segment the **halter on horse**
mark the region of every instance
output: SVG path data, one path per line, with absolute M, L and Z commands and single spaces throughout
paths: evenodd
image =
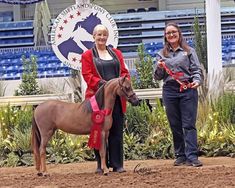
M 46 167 L 46 147 L 48 142 L 51 138 L 56 130 L 59 129 L 65 132 L 73 134 L 81 135 L 85 135 L 90 133 L 93 124 L 92 117 L 92 110 L 90 100 L 86 100 L 81 103 L 72 103 L 64 102 L 56 100 L 48 100 L 37 107 L 34 112 L 32 124 L 32 147 L 34 155 L 36 169 L 39 176 L 46 176 L 48 175 Z M 104 117 L 104 121 L 101 127 L 101 146 L 99 151 L 101 158 L 101 167 L 104 173 L 104 174 L 108 174 L 109 171 L 106 165 L 105 159 L 106 153 L 106 145 L 108 137 L 109 131 L 112 125 L 112 112 L 115 102 L 116 96 L 125 97 L 127 101 L 134 105 L 138 105 L 139 101 L 137 97 L 132 88 L 130 80 L 125 77 L 120 78 L 116 78 L 109 81 L 103 86 L 99 89 L 95 95 L 98 105 L 101 110 L 108 109 L 112 111 L 108 114 Z

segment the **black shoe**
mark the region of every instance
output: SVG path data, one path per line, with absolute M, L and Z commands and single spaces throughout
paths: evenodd
M 95 172 L 95 174 L 102 174 L 103 172 L 104 171 L 100 168 L 97 168 Z
M 202 162 L 197 159 L 193 159 L 195 160 L 187 160 L 186 165 L 189 166 L 198 167 L 203 166 Z
M 186 157 L 178 157 L 174 163 L 174 166 L 181 166 L 185 164 L 186 162 Z
M 122 173 L 127 171 L 122 167 L 118 167 L 120 168 L 113 168 L 113 172 L 115 172 Z

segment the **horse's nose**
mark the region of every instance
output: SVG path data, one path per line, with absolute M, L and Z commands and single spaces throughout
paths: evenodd
M 140 102 L 138 99 L 136 100 L 135 100 L 131 103 L 133 107 L 134 106 L 139 106 Z
M 141 103 L 140 102 L 139 98 L 135 95 L 133 95 L 133 97 L 128 100 L 132 105 L 133 106 L 137 106 Z

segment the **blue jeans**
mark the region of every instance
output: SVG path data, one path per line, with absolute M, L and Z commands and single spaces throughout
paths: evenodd
M 198 159 L 197 139 L 196 120 L 198 104 L 198 93 L 196 89 L 188 89 L 180 92 L 179 88 L 179 84 L 174 81 L 169 83 L 164 84 L 163 89 L 163 103 L 166 109 L 167 116 L 172 132 L 173 136 L 174 148 L 176 158 L 181 157 L 185 157 L 190 160 Z

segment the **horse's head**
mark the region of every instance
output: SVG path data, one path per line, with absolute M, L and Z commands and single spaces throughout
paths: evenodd
M 134 106 L 140 105 L 139 104 L 139 100 L 134 91 L 133 90 L 131 83 L 131 82 L 126 76 L 119 79 L 119 86 L 120 90 L 118 92 L 119 96 L 124 96 L 127 100 L 129 102 Z

